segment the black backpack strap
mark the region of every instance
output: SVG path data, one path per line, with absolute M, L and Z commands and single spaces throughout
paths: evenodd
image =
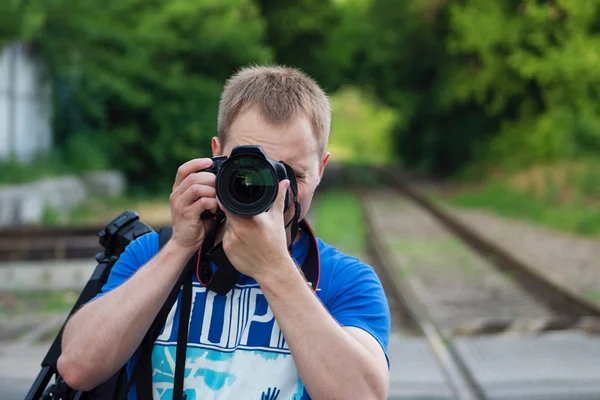
M 174 383 L 173 400 L 185 400 L 186 398 L 183 392 L 184 382 L 184 375 L 186 356 L 189 323 L 189 319 L 191 311 L 192 295 L 192 283 L 191 270 L 188 270 L 188 274 L 183 284 L 183 290 L 178 328 L 178 333 L 176 351 L 176 361 L 174 379 Z
M 134 368 L 128 383 L 128 391 L 136 383 L 137 398 L 142 399 L 152 399 L 152 367 L 151 358 L 155 340 L 159 336 L 169 314 L 178 297 L 180 289 L 185 280 L 190 277 L 196 266 L 197 254 L 189 260 L 158 314 L 141 342 L 139 349 L 139 358 L 137 363 Z M 171 227 L 167 227 L 159 229 L 159 247 L 162 248 L 170 238 L 172 233 Z

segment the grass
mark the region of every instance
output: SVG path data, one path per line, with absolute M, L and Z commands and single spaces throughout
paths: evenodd
M 353 256 L 360 258 L 366 256 L 365 226 L 362 217 L 362 212 L 359 200 L 355 195 L 350 192 L 339 190 L 322 193 L 316 196 L 314 207 L 313 228 L 316 235 L 326 242 L 336 247 L 341 251 Z
M 6 185 L 32 182 L 39 179 L 55 177 L 61 175 L 68 174 L 71 172 L 59 156 L 55 153 L 41 155 L 36 155 L 33 161 L 26 163 L 18 161 L 14 156 L 9 158 L 0 160 L 0 168 L 3 172 L 0 175 L 0 185 Z
M 590 292 L 586 293 L 586 297 L 590 300 L 596 302 L 600 302 L 600 290 L 594 290 L 592 291 L 588 291 Z
M 33 154 L 30 161 L 19 160 L 14 154 L 0 160 L 0 185 L 20 184 L 63 175 L 78 175 L 85 172 L 106 170 L 110 165 L 105 147 L 98 139 L 98 135 L 93 136 L 82 133 L 70 134 L 62 146 L 55 146 L 50 151 Z
M 443 196 L 443 200 L 454 206 L 489 210 L 503 216 L 523 219 L 562 231 L 587 236 L 600 236 L 600 182 L 596 172 L 600 167 L 600 161 L 585 161 L 576 163 L 566 163 L 534 167 L 509 176 L 500 174 L 486 182 L 469 187 Z
M 454 263 L 456 267 L 460 268 L 462 273 L 469 274 L 474 274 L 478 272 L 477 264 L 481 262 L 475 254 L 467 250 L 462 242 L 453 236 L 445 237 L 436 238 L 403 238 L 394 242 L 394 248 L 404 256 L 418 264 L 424 264 L 433 269 L 439 269 L 441 273 L 447 268 L 449 255 L 451 255 L 453 261 L 461 261 Z M 409 261 L 403 269 L 405 274 L 409 274 L 413 266 Z

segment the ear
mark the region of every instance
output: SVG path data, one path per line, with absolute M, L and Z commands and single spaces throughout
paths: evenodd
M 221 144 L 219 138 L 215 136 L 215 137 L 212 138 L 211 144 L 213 155 L 213 157 L 222 155 L 222 149 Z
M 324 173 L 325 168 L 328 162 L 330 155 L 330 153 L 329 152 L 325 152 L 320 164 L 319 177 L 319 184 L 321 180 Z

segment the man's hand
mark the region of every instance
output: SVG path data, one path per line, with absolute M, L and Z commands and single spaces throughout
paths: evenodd
M 211 230 L 212 220 L 203 220 L 199 217 L 203 211 L 208 210 L 215 214 L 217 210 L 217 203 L 215 187 L 215 174 L 208 172 L 195 172 L 212 166 L 212 159 L 208 158 L 190 160 L 179 167 L 170 197 L 171 215 L 173 229 L 172 240 L 185 249 L 199 249 L 206 235 Z
M 254 217 L 241 217 L 231 213 L 221 206 L 227 217 L 227 224 L 223 238 L 223 249 L 233 266 L 242 273 L 260 281 L 263 276 L 279 266 L 286 265 L 286 261 L 290 258 L 287 248 L 287 238 L 284 225 L 284 208 L 285 198 L 289 184 L 288 179 L 279 183 L 278 195 L 270 210 Z

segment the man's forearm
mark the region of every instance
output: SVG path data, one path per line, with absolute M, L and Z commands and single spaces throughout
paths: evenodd
M 312 398 L 319 399 L 385 399 L 387 384 L 378 372 L 378 367 L 375 359 L 364 346 L 336 322 L 307 285 L 291 258 L 285 268 L 279 268 L 271 274 L 262 278 L 258 281 L 290 348 L 297 368 L 305 386 Z
M 150 326 L 190 257 L 191 253 L 183 250 L 172 242 L 168 242 L 160 252 L 123 284 L 96 300 L 84 306 L 70 319 L 65 328 L 62 340 L 62 353 L 58 361 L 59 372 L 72 387 L 85 390 L 93 388 L 107 379 L 130 358 Z

